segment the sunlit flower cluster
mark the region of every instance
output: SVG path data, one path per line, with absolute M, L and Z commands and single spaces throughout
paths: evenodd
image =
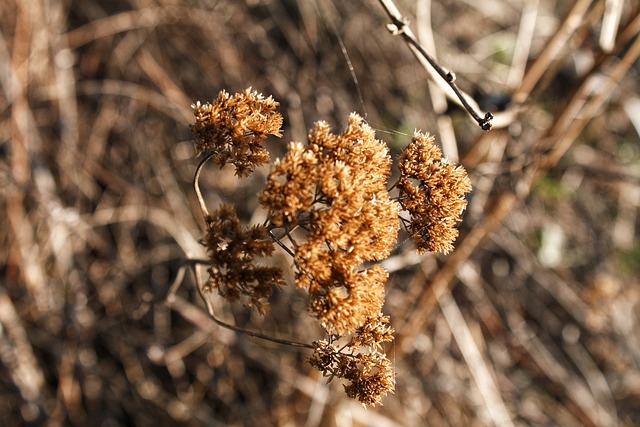
M 401 155 L 399 166 L 401 176 L 397 184 L 400 192 L 400 205 L 411 214 L 411 219 L 407 221 L 408 228 L 419 252 L 429 251 L 447 253 L 453 250 L 453 245 L 458 235 L 457 225 L 467 204 L 464 194 L 471 190 L 472 186 L 465 169 L 442 158 L 441 150 L 434 144 L 434 137 L 416 132 L 411 142 Z
M 417 132 L 399 159 L 400 178 L 393 186 L 389 184 L 392 162 L 387 145 L 376 138 L 374 130 L 356 113 L 352 113 L 343 132 L 335 135 L 327 123 L 317 121 L 305 142 L 291 142 L 285 155 L 275 161 L 258 199 L 268 214 L 263 226 L 242 226 L 233 206 L 224 204 L 209 214 L 197 185 L 199 171 L 194 179 L 206 226 L 204 241 L 209 257 L 209 278 L 204 289 L 215 290 L 228 301 L 240 301 L 265 314 L 273 288 L 285 284 L 282 269 L 264 264 L 277 245 L 292 257 L 296 286 L 308 290 L 308 308 L 326 332 L 328 338 L 314 342 L 310 363 L 330 379 L 337 377 L 349 382 L 345 387 L 346 394 L 366 405 L 380 404 L 383 396 L 394 390 L 394 371 L 382 345 L 394 339 L 389 317 L 382 315 L 388 273 L 378 262 L 388 257 L 396 242 L 400 221 L 404 223 L 420 251 L 450 252 L 458 233 L 455 228 L 466 205 L 465 195 L 472 187 L 464 168 L 444 160 L 432 137 Z M 245 176 L 270 159 L 264 145 L 267 135 L 281 136 L 282 117 L 276 110 L 278 103 L 270 97 L 266 98 L 250 89 L 232 96 L 222 90 L 213 104 L 194 104 L 195 123 L 192 128 L 198 153 L 209 152 L 201 165 L 211 158 L 221 167 L 228 163 L 235 165 L 237 176 Z M 398 189 L 397 199 L 389 196 L 388 187 Z M 409 212 L 410 218 L 400 216 L 400 209 Z
M 308 289 L 310 296 L 309 308 L 326 330 L 340 334 L 352 332 L 381 310 L 384 299 L 384 287 L 388 274 L 380 265 L 362 268 L 363 262 L 380 260 L 388 256 L 396 239 L 398 227 L 398 204 L 389 197 L 386 187 L 390 171 L 391 161 L 386 144 L 376 139 L 374 131 L 355 113 L 350 116 L 345 132 L 333 135 L 328 124 L 319 121 L 309 135 L 307 144 L 291 143 L 284 158 L 276 161 L 265 188 L 260 195 L 261 202 L 269 211 L 272 224 L 285 229 L 288 236 L 296 227 L 305 230 L 303 240 L 292 241 L 295 264 L 297 268 L 296 285 Z
M 192 107 L 195 117 L 195 123 L 191 126 L 198 155 L 206 150 L 213 152 L 215 162 L 221 167 L 228 163 L 235 165 L 237 176 L 246 176 L 252 172 L 256 166 L 269 162 L 269 154 L 264 145 L 267 135 L 281 136 L 282 116 L 276 110 L 279 104 L 270 95 L 267 99 L 261 94 L 248 88 L 244 92 L 231 95 L 224 90 L 220 92 L 214 102 L 202 104 L 198 101 Z

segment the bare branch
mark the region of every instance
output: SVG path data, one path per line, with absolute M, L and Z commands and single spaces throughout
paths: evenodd
M 400 12 L 392 0 L 379 0 L 381 4 L 391 19 L 391 23 L 387 25 L 388 30 L 394 35 L 401 35 L 419 61 L 424 65 L 424 59 L 434 71 L 443 79 L 453 92 L 459 103 L 473 118 L 483 130 L 487 131 L 491 129 L 493 116 L 490 112 L 485 113 L 483 118 L 479 112 L 478 114 L 479 107 L 471 97 L 459 89 L 455 82 L 456 78 L 454 73 L 442 67 L 424 48 L 419 42 L 408 25 L 408 21 Z

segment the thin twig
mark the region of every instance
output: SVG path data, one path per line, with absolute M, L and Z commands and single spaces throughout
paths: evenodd
M 443 68 L 426 50 L 419 42 L 408 25 L 408 20 L 403 16 L 395 5 L 392 0 L 379 0 L 392 22 L 387 27 L 392 34 L 402 36 L 419 60 L 424 59 L 448 85 L 453 91 L 460 103 L 464 108 L 473 118 L 483 130 L 487 131 L 492 128 L 492 122 L 493 117 L 492 113 L 488 112 L 483 117 L 476 111 L 476 107 L 472 106 L 468 99 L 468 95 L 462 92 L 455 83 L 456 77 L 454 73 Z
M 209 216 L 209 212 L 207 208 L 201 192 L 199 186 L 199 177 L 203 167 L 207 161 L 213 157 L 214 153 L 209 153 L 200 163 L 197 168 L 194 177 L 193 185 L 197 196 L 200 207 L 204 217 L 206 218 Z
M 538 12 L 539 0 L 532 0 L 527 2 L 524 6 L 522 13 L 513 56 L 506 84 L 508 88 L 516 89 L 521 84 L 525 74 L 526 65 L 529 57 L 535 32 L 535 27 L 537 22 Z
M 294 258 L 295 258 L 295 255 L 293 251 L 283 243 L 281 242 L 280 238 L 276 237 L 272 230 L 268 230 L 269 235 L 275 243 L 279 245 L 282 249 Z
M 169 306 L 173 306 L 180 302 L 185 302 L 180 300 L 176 294 L 178 279 L 184 278 L 184 268 L 191 266 L 195 267 L 193 272 L 195 277 L 196 282 L 195 286 L 201 299 L 205 304 L 210 318 L 218 325 L 224 328 L 256 338 L 280 344 L 303 348 L 314 348 L 311 344 L 273 337 L 268 335 L 253 331 L 227 323 L 217 318 L 212 304 L 203 291 L 203 284 L 198 269 L 201 264 L 208 264 L 207 260 L 190 259 L 185 261 L 185 265 L 183 265 L 171 287 L 171 291 L 167 294 L 166 301 Z

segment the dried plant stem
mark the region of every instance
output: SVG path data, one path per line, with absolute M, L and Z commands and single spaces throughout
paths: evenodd
M 276 237 L 272 230 L 268 230 L 268 233 L 272 240 L 286 252 L 293 258 L 295 259 L 295 255 L 294 252 L 281 241 L 280 238 Z M 287 236 L 292 240 L 287 231 Z
M 184 276 L 186 268 L 190 267 L 194 267 L 194 274 L 196 282 L 196 288 L 200 297 L 205 304 L 210 318 L 218 325 L 224 328 L 249 336 L 267 341 L 290 346 L 313 349 L 313 346 L 310 344 L 284 339 L 274 337 L 227 323 L 221 320 L 216 317 L 212 303 L 203 291 L 203 285 L 200 272 L 201 266 L 209 264 L 209 260 L 191 259 L 187 259 L 181 267 L 165 299 L 168 305 L 174 308 L 187 304 L 175 294 Z
M 200 174 L 206 162 L 211 159 L 214 155 L 214 153 L 208 153 L 205 158 L 201 161 L 196 170 L 194 176 L 193 184 L 195 192 L 197 196 L 200 207 L 202 213 L 205 218 L 209 216 L 209 212 L 207 208 L 200 189 L 199 186 L 199 180 Z
M 525 3 L 522 13 L 515 48 L 508 77 L 505 85 L 510 88 L 516 88 L 521 84 L 524 77 L 527 64 L 530 54 L 538 14 L 539 0 L 532 0 Z
M 394 35 L 401 35 L 419 61 L 424 64 L 425 59 L 430 66 L 447 84 L 452 90 L 460 104 L 473 118 L 483 130 L 487 131 L 491 129 L 493 116 L 489 111 L 483 117 L 476 111 L 480 109 L 475 102 L 469 101 L 470 97 L 459 89 L 455 82 L 456 78 L 454 73 L 443 68 L 424 48 L 419 42 L 408 25 L 408 21 L 400 12 L 392 0 L 378 0 L 383 7 L 392 21 L 388 28 Z M 471 105 L 472 102 L 477 105 Z

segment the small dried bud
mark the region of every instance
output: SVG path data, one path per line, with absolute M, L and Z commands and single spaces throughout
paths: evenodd
M 389 316 L 384 316 L 380 314 L 376 316 L 369 318 L 363 325 L 358 328 L 350 339 L 349 346 L 354 347 L 361 347 L 366 346 L 373 347 L 380 350 L 382 342 L 391 342 L 394 338 L 393 336 L 394 330 L 390 325 L 390 320 Z
M 389 392 L 393 393 L 395 386 L 394 372 L 391 362 L 381 350 L 383 342 L 389 342 L 393 340 L 392 334 L 393 330 L 388 324 L 389 317 L 378 315 L 367 320 L 363 326 L 358 329 L 354 336 L 346 345 L 338 346 L 333 344 L 333 336 L 328 340 L 321 340 L 313 343 L 314 352 L 309 360 L 310 364 L 331 380 L 337 377 L 351 382 L 344 386 L 347 395 L 358 400 L 365 405 L 370 405 L 374 406 L 381 403 L 383 397 Z

